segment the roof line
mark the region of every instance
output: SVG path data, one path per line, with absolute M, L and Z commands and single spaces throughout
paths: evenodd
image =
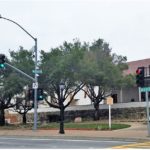
M 144 59 L 136 60 L 132 61 L 128 61 L 127 63 L 140 61 L 150 60 L 150 58 L 148 58 Z

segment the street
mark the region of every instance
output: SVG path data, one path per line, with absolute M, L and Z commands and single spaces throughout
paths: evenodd
M 33 137 L 35 138 L 29 137 L 24 137 L 26 138 L 20 137 L 0 137 L 0 149 L 5 149 L 3 148 L 12 149 L 49 149 L 47 148 L 54 149 L 90 149 L 107 148 L 111 148 L 115 146 L 118 146 L 132 144 L 137 143 L 134 141 L 116 140 L 106 140 L 93 138 L 91 139 L 81 139 L 83 138 L 77 139 L 64 139 L 58 138 L 60 139 L 54 138 L 45 138 Z

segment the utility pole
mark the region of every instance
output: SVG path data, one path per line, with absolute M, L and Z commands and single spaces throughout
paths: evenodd
M 36 130 L 37 128 L 37 96 L 38 82 L 38 74 L 36 72 L 37 68 L 38 70 L 37 61 L 37 40 L 35 37 L 34 41 L 35 39 L 35 50 L 34 48 L 35 54 L 35 76 L 34 77 L 35 81 L 35 85 L 36 85 L 34 89 L 34 128 L 32 129 Z

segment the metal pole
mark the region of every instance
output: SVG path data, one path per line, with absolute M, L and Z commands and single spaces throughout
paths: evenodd
M 24 72 L 17 68 L 13 66 L 8 63 L 5 63 L 6 65 L 12 68 L 18 72 L 29 78 L 34 81 L 35 81 L 35 79 Z
M 3 17 L 0 15 L 0 19 L 3 19 L 13 23 L 20 27 L 23 31 L 27 33 L 32 39 L 35 39 L 32 35 L 19 24 L 16 22 L 10 19 Z
M 63 89 L 60 89 L 60 128 L 59 132 L 60 134 L 64 134 L 65 133 L 64 130 L 64 114 L 63 101 Z
M 111 129 L 111 105 L 109 103 L 109 129 Z
M 34 93 L 34 128 L 32 129 L 36 130 L 37 128 L 37 95 L 38 81 L 38 76 L 37 75 L 39 74 L 36 73 L 37 67 L 37 38 L 34 37 L 26 30 L 19 24 L 16 22 L 12 20 L 1 16 L 1 13 L 0 15 L 0 19 L 3 19 L 13 23 L 20 27 L 25 33 L 26 31 L 26 35 L 27 33 L 35 42 L 35 75 L 34 79 L 35 83 L 37 86 L 34 90 L 35 90 Z M 29 75 L 28 77 L 30 78 Z
M 139 98 L 139 102 L 141 102 L 141 87 L 139 87 L 138 90 Z
M 146 99 L 146 103 L 147 117 L 147 122 L 148 132 L 148 136 L 150 136 L 150 123 L 149 110 L 149 105 L 148 96 L 148 92 L 146 90 L 145 95 Z
M 35 77 L 35 83 L 37 86 L 37 87 L 34 88 L 34 126 L 33 130 L 35 131 L 37 128 L 37 94 L 38 82 L 38 74 L 36 73 L 37 67 L 37 39 L 35 39 L 35 74 L 34 79 Z

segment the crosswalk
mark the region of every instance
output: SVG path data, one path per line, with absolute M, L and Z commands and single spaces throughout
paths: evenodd
M 119 149 L 132 148 L 130 149 L 135 148 L 138 149 L 136 148 L 143 149 L 150 149 L 150 141 L 146 141 L 148 142 L 135 143 L 126 145 L 116 146 L 112 147 L 112 149 Z

